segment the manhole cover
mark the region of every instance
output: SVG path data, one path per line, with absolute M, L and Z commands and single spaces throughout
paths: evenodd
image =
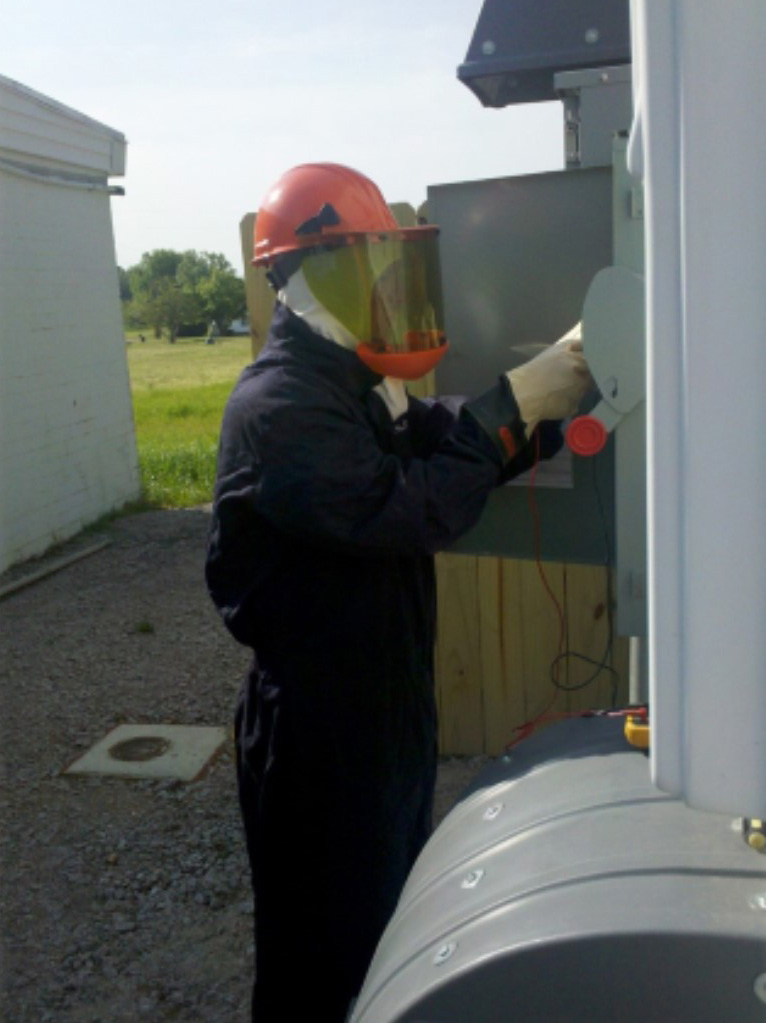
M 174 778 L 186 781 L 194 781 L 227 740 L 227 730 L 219 726 L 182 726 L 156 723 L 136 725 L 123 724 L 118 726 L 66 769 L 67 774 L 100 774 L 136 778 Z
M 155 736 L 129 738 L 109 748 L 109 756 L 117 760 L 127 762 L 144 762 L 160 756 L 170 748 L 171 742 L 166 738 Z

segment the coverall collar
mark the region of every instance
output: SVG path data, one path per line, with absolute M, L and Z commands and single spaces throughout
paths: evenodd
M 258 360 L 262 365 L 266 362 L 296 361 L 320 373 L 358 396 L 364 395 L 384 379 L 368 368 L 355 353 L 316 333 L 299 317 L 294 314 L 285 306 L 277 301 L 267 344 Z

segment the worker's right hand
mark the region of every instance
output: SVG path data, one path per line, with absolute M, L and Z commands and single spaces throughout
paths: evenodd
M 575 414 L 583 397 L 593 383 L 583 352 L 581 337 L 581 325 L 577 324 L 570 332 L 533 359 L 506 374 L 526 429 L 526 437 L 530 436 L 539 422 L 546 420 L 560 420 Z

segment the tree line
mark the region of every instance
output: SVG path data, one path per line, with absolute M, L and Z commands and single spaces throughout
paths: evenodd
M 165 336 L 172 343 L 180 336 L 204 335 L 213 321 L 224 333 L 233 321 L 246 315 L 245 284 L 222 254 L 191 251 L 179 252 L 166 249 L 159 249 L 144 254 L 138 264 L 127 269 L 117 267 L 125 326 L 129 328 L 152 330 L 157 337 Z

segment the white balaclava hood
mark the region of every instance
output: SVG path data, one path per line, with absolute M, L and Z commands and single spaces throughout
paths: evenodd
M 280 302 L 287 306 L 293 313 L 303 319 L 313 331 L 351 351 L 355 351 L 359 342 L 315 297 L 306 280 L 301 267 L 296 272 L 292 274 L 284 287 L 279 291 L 277 296 Z

